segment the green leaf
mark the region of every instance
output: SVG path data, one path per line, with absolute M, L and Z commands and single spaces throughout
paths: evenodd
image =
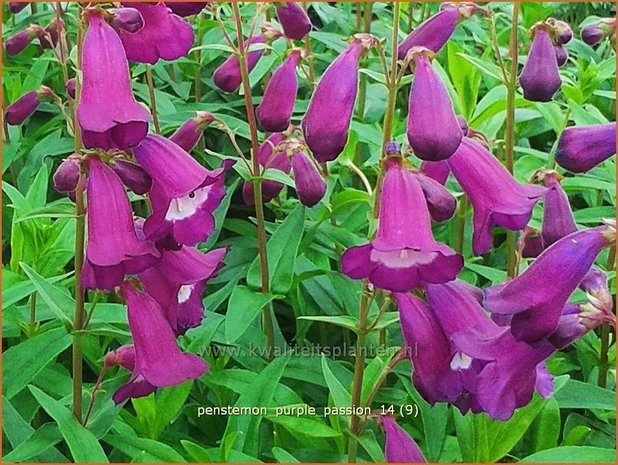
M 560 433 L 561 425 L 560 410 L 558 404 L 553 397 L 547 403 L 535 421 L 532 436 L 534 447 L 534 451 L 537 452 L 557 446 Z
M 519 461 L 521 463 L 616 463 L 616 450 L 586 446 L 569 446 L 550 449 L 546 450 L 530 455 Z
M 321 360 L 322 372 L 325 380 L 336 407 L 346 407 L 351 405 L 351 395 L 334 375 L 328 365 L 328 360 L 323 354 Z
M 447 47 L 448 57 L 448 70 L 457 92 L 464 117 L 468 120 L 470 119 L 476 106 L 479 89 L 482 77 L 478 69 L 467 60 L 462 57 L 463 47 L 450 40 Z
M 28 388 L 46 412 L 55 420 L 62 435 L 66 442 L 75 462 L 84 462 L 109 463 L 106 455 L 98 441 L 92 432 L 82 426 L 68 409 L 58 401 L 49 396 L 39 389 L 32 385 Z
M 299 463 L 301 462 L 288 452 L 283 449 L 279 447 L 273 447 L 271 451 L 274 457 L 278 463 Z
M 67 460 L 53 447 L 62 440 L 62 436 L 57 426 L 50 424 L 45 424 L 37 430 L 25 441 L 15 448 L 9 453 L 3 457 L 4 463 L 15 462 L 27 462 L 43 453 L 53 451 L 57 460 Z
M 141 462 L 178 463 L 183 463 L 187 461 L 177 452 L 171 447 L 163 443 L 150 439 L 134 437 L 129 437 L 122 435 L 107 434 L 102 440 L 122 452 L 133 460 L 140 454 L 144 454 L 141 458 Z
M 346 328 L 354 332 L 358 331 L 358 321 L 355 317 L 344 315 L 339 316 L 301 316 L 296 319 L 301 320 L 305 320 L 322 322 L 335 325 Z
M 212 463 L 213 461 L 208 450 L 199 445 L 187 440 L 181 440 L 180 443 L 190 456 L 193 461 L 199 463 Z
M 20 263 L 21 267 L 33 283 L 39 294 L 49 306 L 52 311 L 66 324 L 71 324 L 72 322 L 70 315 L 75 307 L 75 300 L 58 286 L 52 285 L 48 279 L 42 277 L 28 265 L 24 263 Z
M 571 379 L 566 382 L 565 387 L 556 393 L 554 397 L 560 408 L 573 408 L 596 409 L 601 409 L 605 410 L 616 411 L 616 403 L 615 392 L 594 385 Z
M 154 430 L 154 439 L 158 438 L 168 425 L 178 416 L 185 404 L 194 382 L 191 380 L 180 385 L 164 389 L 156 397 L 156 418 Z
M 254 321 L 264 307 L 273 300 L 275 296 L 254 291 L 244 286 L 236 286 L 233 290 L 229 300 L 225 322 L 225 335 L 227 342 L 232 343 L 242 336 L 251 323 Z
M 281 425 L 290 431 L 302 434 L 310 437 L 327 438 L 337 437 L 341 434 L 317 419 L 306 417 L 298 417 L 288 416 L 270 417 L 265 417 L 270 421 Z
M 3 354 L 4 363 L 2 367 L 3 379 L 3 394 L 8 400 L 21 391 L 35 376 L 71 344 L 71 337 L 63 326 L 38 334 L 32 338 L 11 347 Z

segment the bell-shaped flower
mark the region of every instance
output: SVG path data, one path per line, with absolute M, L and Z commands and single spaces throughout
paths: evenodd
M 543 238 L 540 232 L 536 229 L 526 226 L 518 241 L 518 253 L 521 258 L 535 258 L 543 252 L 544 248 Z
M 450 168 L 447 161 L 432 162 L 430 161 L 423 161 L 420 166 L 420 172 L 444 186 L 450 174 Z
M 325 195 L 327 188 L 326 184 L 314 162 L 310 158 L 302 144 L 298 144 L 295 148 L 292 148 L 291 162 L 294 179 L 295 189 L 301 203 L 308 207 L 312 207 L 318 203 Z M 295 141 L 289 141 L 292 145 Z
M 117 149 L 122 150 L 134 147 L 140 143 L 148 132 L 149 112 L 134 99 L 132 92 L 128 63 L 123 46 L 116 32 L 105 22 L 100 12 L 92 11 L 88 13 L 88 28 L 84 39 L 82 55 L 83 77 L 80 100 L 77 109 L 77 119 L 82 131 L 82 138 L 86 148 L 108 150 Z
M 523 90 L 524 98 L 530 101 L 541 102 L 546 102 L 551 101 L 554 95 L 560 88 L 562 83 L 558 68 L 558 64 L 556 55 L 550 34 L 550 26 L 544 23 L 541 23 L 533 27 L 533 41 L 524 67 L 519 77 L 519 82 Z
M 428 208 L 432 219 L 437 222 L 444 222 L 453 217 L 457 206 L 457 202 L 454 196 L 444 188 L 444 186 L 430 177 L 420 172 L 417 175 L 417 179 L 422 189 L 426 199 Z
M 137 375 L 126 384 L 121 387 L 113 394 L 112 399 L 116 405 L 121 403 L 130 398 L 136 398 L 145 397 L 155 392 L 157 388 L 145 380 L 143 376 Z M 132 345 L 126 345 L 120 347 L 114 351 L 108 352 L 104 359 L 104 365 L 106 369 L 116 366 L 120 366 L 133 374 L 135 370 L 135 347 Z
M 549 18 L 547 21 L 553 28 L 555 40 L 558 45 L 564 45 L 568 43 L 572 40 L 573 36 L 573 32 L 569 24 L 563 21 L 553 18 Z
M 150 240 L 159 241 L 170 235 L 178 244 L 190 246 L 206 240 L 214 230 L 215 224 L 213 214 L 225 195 L 224 184 L 224 174 L 234 163 L 230 161 L 225 161 L 223 167 L 213 171 L 207 170 L 181 148 L 174 143 L 158 135 L 148 135 L 140 145 L 134 149 L 134 155 L 143 169 L 153 179 L 150 194 L 153 212 L 144 225 L 144 232 Z
M 300 50 L 297 49 L 292 52 L 281 66 L 276 69 L 267 85 L 261 102 L 256 109 L 256 119 L 263 131 L 268 132 L 281 132 L 286 130 L 289 126 L 296 98 L 298 86 L 296 68 L 300 62 L 301 54 Z
M 89 173 L 87 187 L 87 216 L 88 238 L 84 268 L 81 279 L 83 288 L 111 291 L 115 287 L 121 284 L 126 274 L 135 274 L 156 263 L 161 256 L 154 246 L 147 242 L 139 241 L 136 235 L 130 203 L 120 178 L 96 156 L 90 156 L 86 160 Z
M 420 449 L 414 440 L 398 425 L 393 417 L 389 416 L 381 416 L 379 421 L 385 433 L 385 458 L 387 463 L 425 463 L 426 461 Z
M 562 188 L 560 182 L 562 177 L 555 171 L 546 170 L 538 173 L 536 177 L 540 179 L 548 189 L 544 198 L 543 221 L 541 230 L 544 248 L 548 247 L 561 238 L 576 231 L 577 229 L 568 197 Z
M 129 161 L 121 159 L 114 159 L 111 166 L 114 171 L 120 178 L 125 186 L 138 195 L 145 195 L 151 188 L 152 184 L 152 180 L 144 170 L 138 165 Z
M 77 187 L 79 181 L 81 170 L 81 156 L 73 154 L 63 161 L 56 170 L 53 176 L 53 182 L 54 190 L 65 193 L 74 191 Z
M 19 54 L 25 50 L 35 37 L 37 37 L 35 28 L 31 26 L 19 32 L 5 41 L 5 51 L 8 56 L 15 56 Z
M 426 49 L 412 49 L 411 52 L 415 66 L 414 79 L 410 90 L 409 99 L 407 131 L 407 139 L 416 156 L 422 160 L 435 162 L 447 159 L 453 155 L 459 146 L 463 137 L 463 133 L 459 122 L 455 116 L 452 103 L 446 88 L 431 63 L 431 57 L 433 53 Z
M 581 31 L 581 35 L 582 41 L 591 46 L 594 46 L 600 43 L 605 38 L 615 34 L 615 30 L 616 18 L 603 18 L 586 25 Z
M 120 294 L 127 304 L 129 326 L 133 338 L 134 356 L 132 375 L 127 385 L 120 388 L 113 396 L 115 403 L 120 403 L 130 397 L 139 397 L 145 395 L 149 388 L 148 384 L 154 388 L 171 387 L 201 377 L 208 369 L 208 364 L 202 359 L 196 355 L 182 353 L 178 347 L 175 335 L 164 315 L 163 311 L 155 299 L 143 292 L 138 291 L 133 283 L 125 281 L 120 288 Z M 129 354 L 129 361 L 125 358 L 124 364 L 131 367 Z
M 565 129 L 560 137 L 555 158 L 557 164 L 567 170 L 576 173 L 583 173 L 595 167 L 609 158 L 616 154 L 616 121 L 604 124 L 580 127 L 572 127 Z
M 448 161 L 452 172 L 468 198 L 474 210 L 473 223 L 474 228 L 473 239 L 473 253 L 478 256 L 490 251 L 493 245 L 492 227 L 499 226 L 514 231 L 523 230 L 530 219 L 534 205 L 544 194 L 546 189 L 539 186 L 519 184 L 491 153 L 486 150 L 481 144 L 468 138 L 464 138 L 459 149 Z
M 485 290 L 484 307 L 492 313 L 511 316 L 511 331 L 515 338 L 530 343 L 535 343 L 549 336 L 556 330 L 562 310 L 569 298 L 589 271 L 599 253 L 605 248 L 615 243 L 615 226 L 606 225 L 597 228 L 575 232 L 561 239 L 548 248 L 518 277 L 502 285 L 491 287 Z
M 204 131 L 215 119 L 213 115 L 207 112 L 197 111 L 196 116 L 189 119 L 172 134 L 169 139 L 177 145 L 187 152 L 191 152 L 197 145 Z
M 123 2 L 124 7 L 137 9 L 143 18 L 143 27 L 135 33 L 127 32 L 120 30 L 119 34 L 126 52 L 127 59 L 133 62 L 155 64 L 159 59 L 171 61 L 187 56 L 194 42 L 194 36 L 193 29 L 190 24 L 171 12 L 162 1 L 154 4 L 131 2 Z
M 192 16 L 198 14 L 207 6 L 209 2 L 164 2 L 167 7 L 175 14 L 182 17 Z
M 302 40 L 311 30 L 312 25 L 307 14 L 297 2 L 276 2 L 275 5 L 277 18 L 283 29 L 284 35 L 288 38 L 294 40 Z
M 40 103 L 43 101 L 49 100 L 54 95 L 50 88 L 45 86 L 41 86 L 35 91 L 28 92 L 6 108 L 4 116 L 7 124 L 10 125 L 20 125 L 36 111 Z
M 348 249 L 342 257 L 342 272 L 352 279 L 367 279 L 378 288 L 398 292 L 406 292 L 423 286 L 428 283 L 442 283 L 455 279 L 463 265 L 463 259 L 446 245 L 436 242 L 432 236 L 430 215 L 421 186 L 415 174 L 403 166 L 403 159 L 390 157 L 384 161 L 386 171 L 381 192 L 377 237 L 369 244 Z
M 119 8 L 107 10 L 112 15 L 111 26 L 118 31 L 122 31 L 130 33 L 135 33 L 140 31 L 144 26 L 144 20 L 140 11 L 134 8 Z

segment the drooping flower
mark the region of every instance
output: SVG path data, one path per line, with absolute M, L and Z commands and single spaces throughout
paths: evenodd
M 267 85 L 261 102 L 256 109 L 256 115 L 257 121 L 263 130 L 267 132 L 281 132 L 286 130 L 289 126 L 296 98 L 298 85 L 297 79 L 296 68 L 300 61 L 301 55 L 300 50 L 294 50 L 285 61 L 273 74 Z
M 35 91 L 28 92 L 6 108 L 4 116 L 8 125 L 20 125 L 36 111 L 41 102 L 51 99 L 54 95 L 51 89 L 45 86 L 41 86 Z
M 210 113 L 201 111 L 197 111 L 196 116 L 189 119 L 172 134 L 169 139 L 177 145 L 187 152 L 191 152 L 195 148 L 201 137 L 203 132 L 216 118 Z
M 292 153 L 291 158 L 292 169 L 294 177 L 295 188 L 300 201 L 304 205 L 308 207 L 312 207 L 318 203 L 324 196 L 327 188 L 326 183 L 320 174 L 315 164 L 309 157 L 301 143 L 291 149 Z M 289 141 L 291 145 L 295 141 Z
M 53 186 L 56 191 L 65 193 L 74 191 L 77 187 L 79 181 L 81 169 L 81 157 L 77 155 L 71 155 L 60 164 L 53 176 Z
M 535 258 L 542 253 L 544 249 L 543 238 L 540 232 L 536 229 L 526 226 L 518 242 L 518 253 L 523 258 Z
M 615 26 L 616 22 L 615 18 L 602 18 L 589 24 L 581 30 L 581 37 L 584 42 L 590 46 L 594 46 L 600 43 L 605 38 L 611 35 L 615 34 Z
M 234 163 L 229 161 L 224 162 L 223 167 L 213 171 L 207 170 L 181 148 L 172 142 L 160 136 L 151 134 L 147 136 L 141 144 L 134 149 L 134 155 L 141 166 L 153 181 L 150 195 L 154 214 L 145 222 L 144 231 L 149 240 L 159 241 L 170 235 L 179 244 L 190 246 L 206 240 L 215 229 L 213 214 L 225 195 L 224 184 L 224 174 Z
M 546 189 L 539 186 L 518 184 L 500 162 L 479 143 L 468 138 L 464 138 L 459 149 L 448 161 L 452 172 L 468 198 L 474 210 L 473 223 L 474 228 L 473 239 L 473 253 L 478 256 L 490 251 L 493 245 L 492 227 L 498 226 L 515 231 L 523 230 L 530 219 L 534 205 L 544 194 Z
M 124 185 L 138 195 L 146 194 L 150 189 L 152 185 L 152 180 L 144 170 L 138 165 L 126 160 L 115 158 L 112 163 L 112 168 L 122 181 Z
M 322 76 L 313 93 L 306 113 L 301 124 L 305 141 L 317 161 L 323 163 L 336 159 L 343 150 L 348 140 L 348 135 L 357 94 L 359 61 L 363 52 L 371 47 L 373 43 L 372 38 L 365 35 L 357 36 L 346 50 L 331 63 Z
M 15 56 L 19 54 L 24 51 L 36 36 L 35 31 L 30 27 L 19 32 L 10 38 L 6 40 L 5 45 L 5 51 L 8 56 Z
M 277 2 L 275 5 L 277 18 L 282 27 L 286 37 L 293 40 L 302 40 L 311 30 L 312 25 L 309 18 L 304 10 L 295 2 Z
M 82 278 L 82 287 L 89 289 L 111 290 L 121 284 L 126 274 L 135 274 L 159 261 L 160 254 L 152 244 L 138 240 L 134 226 L 131 207 L 120 178 L 96 156 L 90 156 L 86 160 L 89 173 L 87 188 L 87 212 L 88 240 Z
M 554 18 L 550 18 L 546 21 L 553 27 L 554 32 L 554 36 L 557 44 L 564 45 L 568 43 L 572 40 L 573 36 L 573 32 L 569 24 L 563 21 Z
M 137 393 L 142 394 L 148 390 L 143 381 L 156 388 L 176 386 L 188 380 L 197 379 L 208 370 L 208 364 L 202 359 L 196 355 L 183 353 L 179 350 L 174 333 L 165 317 L 161 308 L 154 298 L 143 292 L 138 291 L 132 282 L 124 282 L 120 288 L 120 293 L 128 306 L 128 320 L 133 340 L 133 345 L 135 354 L 132 375 L 128 384 L 119 389 L 114 395 L 114 402 L 119 403 Z M 129 366 L 128 361 L 123 362 Z
M 117 34 L 103 19 L 100 12 L 90 11 L 88 18 L 88 29 L 85 35 L 82 54 L 83 76 L 81 95 L 77 109 L 77 118 L 82 131 L 82 139 L 86 148 L 108 150 L 117 149 L 122 150 L 137 146 L 147 134 L 150 115 L 148 111 L 136 101 L 132 94 L 128 63 L 122 44 Z
M 140 11 L 134 8 L 114 8 L 107 11 L 112 15 L 111 26 L 118 31 L 123 31 L 129 33 L 138 33 L 144 26 L 144 20 Z
M 53 19 L 44 29 L 38 26 L 33 26 L 40 45 L 41 50 L 54 49 L 58 43 L 59 37 L 59 31 L 63 30 L 64 26 L 63 20 Z
M 194 40 L 193 28 L 181 18 L 173 14 L 163 2 L 154 4 L 131 2 L 123 2 L 124 7 L 137 9 L 143 18 L 143 27 L 137 32 L 133 33 L 120 30 L 119 34 L 126 52 L 128 60 L 140 63 L 154 64 L 160 59 L 168 61 L 172 61 L 188 55 Z
M 416 443 L 396 422 L 392 416 L 382 416 L 379 421 L 384 430 L 386 440 L 384 453 L 387 463 L 425 463 L 426 461 L 420 449 Z
M 444 188 L 444 186 L 430 177 L 418 172 L 416 176 L 425 196 L 430 215 L 433 220 L 437 222 L 443 222 L 448 220 L 453 217 L 457 206 L 457 202 L 454 196 Z
M 173 250 L 163 251 L 160 262 L 140 273 L 139 277 L 144 287 L 145 292 L 155 299 L 163 310 L 165 316 L 176 335 L 182 335 L 189 329 L 199 326 L 204 316 L 204 310 L 202 298 L 208 280 L 214 277 L 223 265 L 223 260 L 227 252 L 226 248 L 217 249 L 204 254 L 191 247 L 183 247 L 179 250 Z
M 555 158 L 557 164 L 563 168 L 575 173 L 583 173 L 595 167 L 616 153 L 616 121 L 604 124 L 580 127 L 572 127 L 565 129 L 560 137 Z
M 136 398 L 145 397 L 156 391 L 157 388 L 144 379 L 143 376 L 138 375 L 116 391 L 112 397 L 113 402 L 117 405 L 130 398 Z M 108 352 L 104 359 L 104 368 L 108 369 L 115 366 L 120 366 L 131 373 L 135 372 L 135 347 L 132 345 L 124 345 L 113 351 Z
M 167 7 L 175 14 L 182 17 L 192 16 L 198 14 L 207 6 L 209 2 L 164 2 Z
M 540 255 L 520 276 L 502 285 L 491 287 L 485 290 L 484 307 L 492 313 L 504 315 L 512 315 L 511 323 L 511 331 L 515 338 L 530 343 L 534 343 L 546 338 L 555 331 L 563 308 L 571 295 L 589 271 L 599 253 L 605 248 L 615 242 L 615 226 L 606 226 L 575 232 L 559 240 Z
M 568 56 L 569 58 L 568 52 L 564 46 L 560 45 L 553 45 L 554 49 L 558 66 L 560 67 L 564 65 L 568 60 Z
M 420 168 L 421 173 L 436 181 L 442 185 L 446 185 L 445 184 L 451 171 L 447 161 L 432 162 L 430 161 L 422 161 Z
M 546 248 L 563 237 L 576 231 L 577 229 L 568 197 L 560 185 L 561 176 L 555 171 L 546 170 L 537 174 L 537 178 L 541 180 L 548 189 L 544 198 L 543 221 L 541 230 L 543 241 L 543 246 Z
M 551 101 L 555 93 L 560 89 L 562 81 L 559 72 L 557 59 L 550 35 L 550 26 L 544 23 L 540 23 L 533 27 L 534 38 L 525 65 L 519 77 L 519 82 L 523 90 L 524 98 L 531 101 L 540 102 L 546 102 Z
M 433 53 L 425 49 L 411 49 L 415 66 L 414 80 L 410 89 L 407 130 L 408 141 L 416 156 L 422 160 L 435 162 L 447 159 L 453 155 L 459 146 L 464 135 L 454 113 L 453 106 L 447 91 L 439 76 L 432 66 L 430 57 Z
M 342 272 L 353 279 L 368 279 L 376 287 L 396 292 L 406 292 L 429 283 L 441 283 L 455 279 L 463 265 L 462 257 L 443 244 L 436 242 L 433 238 L 431 230 L 431 220 L 423 192 L 416 175 L 411 171 L 404 168 L 402 159 L 390 157 L 385 160 L 385 172 L 380 204 L 377 235 L 373 243 L 348 249 L 342 257 Z

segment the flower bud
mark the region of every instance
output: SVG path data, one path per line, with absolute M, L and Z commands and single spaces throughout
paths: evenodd
M 564 46 L 560 45 L 553 45 L 554 49 L 558 66 L 560 67 L 564 65 L 568 60 L 568 56 L 569 58 L 568 52 Z
M 301 40 L 310 32 L 312 25 L 305 11 L 295 2 L 277 2 L 275 5 L 277 18 L 283 28 L 284 34 L 287 38 L 295 40 Z
M 76 97 L 76 80 L 75 78 L 71 78 L 66 82 L 65 87 L 67 94 L 68 95 L 73 99 L 77 98 Z
M 114 171 L 122 181 L 125 186 L 137 194 L 140 195 L 146 194 L 150 189 L 152 185 L 152 180 L 144 170 L 137 164 L 121 159 L 117 159 L 113 161 L 112 168 Z
M 444 222 L 453 217 L 457 206 L 457 202 L 454 196 L 445 189 L 443 185 L 431 178 L 421 173 L 415 173 L 416 176 L 425 197 L 430 215 L 433 220 L 437 222 Z
M 192 16 L 198 14 L 207 6 L 209 2 L 164 2 L 167 7 L 175 14 L 182 17 Z
M 232 93 L 237 91 L 240 86 L 242 81 L 238 56 L 232 55 L 217 68 L 213 75 L 213 82 L 218 88 L 225 92 Z M 247 72 L 249 73 L 257 64 L 265 49 L 259 49 L 248 53 L 247 58 Z M 244 42 L 247 49 L 254 44 L 261 44 L 266 43 L 266 37 L 263 35 L 258 35 L 251 38 L 250 42 Z
M 616 153 L 616 123 L 613 122 L 604 124 L 580 127 L 571 127 L 564 130 L 559 140 L 555 159 L 557 164 L 563 168 L 574 173 L 582 173 L 588 171 L 609 158 Z
M 292 160 L 292 169 L 294 177 L 296 191 L 300 201 L 304 205 L 308 207 L 312 207 L 318 203 L 325 195 L 327 186 L 324 180 L 320 174 L 315 164 L 302 149 L 300 146 L 293 149 Z M 288 142 L 292 144 L 295 142 Z
M 421 172 L 430 178 L 436 181 L 442 185 L 445 185 L 446 182 L 450 173 L 450 168 L 447 161 L 432 162 L 428 161 L 424 161 L 421 163 L 420 170 Z
M 52 90 L 45 86 L 40 86 L 38 90 L 29 92 L 20 98 L 15 102 L 5 109 L 5 114 L 6 122 L 10 125 L 20 125 L 36 111 L 41 101 L 45 100 L 53 95 Z
M 518 247 L 519 255 L 523 258 L 535 258 L 544 251 L 543 239 L 539 231 L 533 228 L 526 226 L 518 242 Z
M 523 90 L 524 98 L 530 101 L 541 102 L 546 102 L 551 101 L 555 93 L 560 89 L 562 81 L 558 69 L 558 63 L 547 25 L 543 23 L 535 26 L 533 30 L 534 38 L 526 62 L 519 78 L 519 82 Z
M 615 33 L 615 18 L 603 18 L 584 27 L 581 31 L 581 37 L 584 42 L 590 46 L 594 46 L 601 42 L 606 37 Z
M 391 416 L 382 416 L 379 421 L 385 432 L 386 439 L 385 450 L 385 458 L 388 463 L 425 463 L 426 461 L 419 447 L 414 441 L 395 421 Z
M 131 33 L 135 33 L 141 30 L 144 26 L 144 20 L 139 10 L 132 8 L 118 8 L 109 10 L 112 16 L 111 26 L 115 29 Z
M 53 183 L 54 189 L 58 192 L 66 193 L 67 192 L 73 192 L 77 187 L 79 181 L 81 170 L 81 163 L 79 155 L 72 155 L 63 161 L 58 167 L 53 176 Z
M 547 22 L 553 26 L 555 34 L 556 41 L 558 45 L 564 45 L 571 41 L 573 37 L 573 32 L 570 26 L 566 22 L 553 18 L 549 18 Z
M 187 152 L 191 152 L 197 144 L 203 132 L 215 119 L 213 115 L 207 112 L 197 111 L 196 116 L 188 120 L 170 136 L 170 140 L 182 148 Z
M 274 133 L 259 147 L 258 154 L 258 162 L 264 169 L 264 173 L 270 170 L 278 170 L 286 174 L 290 174 L 291 168 L 290 160 L 284 149 L 280 144 L 285 140 L 286 136 L 281 133 Z M 275 181 L 265 180 L 261 184 L 262 199 L 264 203 L 268 202 L 278 196 L 281 191 L 285 188 L 284 184 Z M 243 199 L 246 205 L 250 206 L 254 206 L 253 184 L 250 182 L 245 182 L 242 190 Z
M 28 6 L 29 6 L 29 2 L 8 2 L 9 11 L 13 14 L 17 14 L 18 13 Z
M 552 170 L 544 170 L 537 173 L 535 177 L 541 181 L 548 190 L 545 194 L 543 214 L 542 232 L 543 244 L 545 249 L 563 237 L 577 231 L 577 229 L 568 197 L 560 185 L 561 175 Z
M 32 41 L 36 35 L 31 27 L 30 27 L 22 31 L 21 31 L 6 41 L 5 45 L 5 49 L 8 56 L 15 56 L 21 53 Z

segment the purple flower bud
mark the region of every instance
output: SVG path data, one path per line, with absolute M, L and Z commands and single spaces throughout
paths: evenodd
M 594 46 L 601 42 L 605 38 L 615 33 L 615 18 L 603 18 L 584 27 L 581 31 L 581 37 L 584 42 L 590 46 Z
M 77 187 L 80 178 L 81 166 L 80 157 L 77 155 L 72 155 L 63 161 L 56 170 L 53 176 L 53 186 L 56 191 L 65 193 L 74 191 Z
M 139 10 L 132 8 L 118 8 L 108 10 L 108 12 L 112 14 L 111 26 L 118 31 L 122 31 L 130 33 L 135 33 L 141 30 L 144 26 L 144 20 Z
M 297 86 L 298 88 L 296 69 L 300 61 L 300 50 L 294 50 L 281 66 L 274 72 L 266 87 L 261 103 L 256 109 L 256 114 L 257 120 L 262 129 L 267 132 L 281 132 L 286 130 L 289 126 L 297 93 Z
M 453 155 L 459 146 L 463 137 L 463 133 L 460 124 L 455 116 L 449 95 L 437 72 L 433 68 L 427 50 L 421 50 L 414 54 L 415 69 L 414 78 L 410 91 L 409 98 L 407 133 L 408 141 L 416 156 L 422 160 L 431 161 L 439 161 L 447 159 Z
M 560 137 L 555 158 L 557 164 L 563 168 L 575 173 L 583 173 L 595 167 L 616 153 L 616 122 L 582 127 L 571 127 L 566 129 Z
M 518 242 L 518 253 L 523 258 L 535 258 L 542 253 L 544 249 L 543 238 L 538 230 L 526 226 Z
M 9 10 L 12 14 L 16 14 L 18 13 L 28 6 L 29 6 L 30 2 L 8 2 L 9 4 Z
M 232 55 L 223 62 L 215 71 L 213 75 L 213 81 L 216 86 L 225 92 L 232 93 L 237 91 L 242 82 L 240 70 L 240 65 L 237 57 Z M 247 71 L 250 72 L 257 64 L 265 49 L 260 49 L 249 52 L 247 56 Z M 266 39 L 265 35 L 261 34 L 251 38 L 249 42 L 244 42 L 247 49 L 254 44 L 262 44 L 266 43 Z
M 20 125 L 35 112 L 41 102 L 50 98 L 54 94 L 47 86 L 41 86 L 35 91 L 29 92 L 21 97 L 5 109 L 5 118 L 8 125 Z
M 563 237 L 576 231 L 577 229 L 568 197 L 560 185 L 560 175 L 554 171 L 543 171 L 538 175 L 548 189 L 545 195 L 543 215 L 542 232 L 543 242 L 545 249 Z
M 558 45 L 564 45 L 571 41 L 573 37 L 573 32 L 570 26 L 566 22 L 552 18 L 547 21 L 554 29 L 555 37 Z
M 428 161 L 423 161 L 420 166 L 420 170 L 422 173 L 443 185 L 445 184 L 450 174 L 450 169 L 449 165 L 447 161 L 432 162 Z
M 271 169 L 278 170 L 288 175 L 292 169 L 289 157 L 284 149 L 278 146 L 284 141 L 286 136 L 280 133 L 274 133 L 260 146 L 258 153 L 258 163 L 263 167 L 265 172 Z M 262 199 L 264 203 L 276 198 L 285 187 L 285 185 L 279 182 L 266 180 L 262 182 Z M 242 190 L 243 199 L 246 205 L 250 206 L 254 206 L 253 185 L 251 182 L 245 182 Z
M 60 20 L 55 19 L 44 29 L 39 28 L 41 27 L 36 27 L 35 32 L 36 35 L 39 40 L 41 50 L 54 49 L 58 43 L 59 37 L 59 31 L 62 31 L 64 27 L 64 23 Z
M 414 441 L 395 421 L 391 416 L 381 416 L 380 422 L 384 430 L 386 439 L 385 450 L 385 456 L 387 463 L 425 463 L 426 461 L 419 447 Z
M 311 30 L 312 25 L 305 11 L 295 2 L 277 2 L 275 5 L 277 18 L 283 28 L 284 34 L 287 38 L 295 40 L 302 40 Z
M 76 97 L 76 78 L 71 78 L 65 83 L 65 87 L 67 94 L 68 95 L 73 99 L 77 98 Z
M 613 301 L 612 294 L 608 285 L 608 279 L 605 273 L 598 268 L 592 267 L 579 285 L 580 289 L 585 292 L 588 299 L 587 303 L 580 306 L 582 320 L 582 324 L 589 330 L 595 329 L 602 323 L 608 323 L 615 326 L 615 317 L 613 313 Z
M 455 31 L 457 25 L 461 19 L 461 16 L 458 8 L 451 5 L 446 5 L 440 12 L 426 20 L 410 33 L 403 42 L 398 45 L 398 60 L 404 60 L 410 50 L 414 47 L 423 47 L 437 53 L 441 50 Z
M 143 19 L 143 27 L 138 32 L 132 33 L 121 30 L 119 32 L 128 60 L 133 62 L 154 64 L 160 59 L 170 61 L 187 56 L 193 44 L 194 38 L 193 27 L 174 14 L 162 2 L 154 4 L 127 2 L 123 2 L 123 6 L 138 10 Z
M 195 147 L 199 141 L 203 132 L 215 119 L 213 115 L 207 112 L 197 111 L 195 117 L 189 119 L 171 135 L 169 139 L 187 152 L 191 152 Z
M 137 164 L 121 159 L 115 159 L 112 164 L 112 168 L 122 181 L 124 185 L 138 195 L 145 195 L 150 189 L 152 184 L 152 180 L 144 170 Z
M 422 189 L 426 199 L 428 208 L 432 219 L 437 222 L 444 222 L 453 217 L 457 206 L 457 202 L 454 196 L 445 189 L 443 185 L 422 173 L 417 173 L 417 179 Z
M 182 17 L 192 16 L 198 14 L 207 6 L 209 2 L 164 2 L 167 7 L 175 14 Z
M 301 203 L 308 207 L 312 207 L 318 203 L 325 195 L 327 187 L 325 182 L 314 163 L 302 150 L 299 149 L 292 154 L 292 167 L 294 178 L 295 188 Z
M 534 27 L 534 38 L 526 62 L 519 78 L 519 82 L 523 90 L 524 98 L 531 101 L 540 102 L 546 102 L 551 101 L 554 95 L 560 88 L 562 83 L 558 68 L 558 64 L 554 48 L 547 25 L 543 24 Z
M 36 36 L 33 29 L 30 27 L 18 33 L 12 37 L 7 40 L 5 44 L 5 49 L 8 56 L 15 56 L 19 54 L 28 47 L 28 46 Z
M 560 67 L 564 65 L 568 60 L 568 56 L 569 58 L 568 52 L 564 46 L 560 45 L 553 45 L 554 49 L 558 66 Z
M 151 114 L 135 100 L 132 93 L 128 62 L 121 42 L 114 29 L 105 22 L 100 13 L 92 11 L 88 17 L 89 26 L 84 39 L 82 56 L 83 70 L 83 79 L 80 99 L 77 109 L 77 118 L 82 131 L 82 136 L 85 147 L 92 149 L 96 148 L 104 150 L 118 149 L 122 150 L 137 146 L 147 134 Z

